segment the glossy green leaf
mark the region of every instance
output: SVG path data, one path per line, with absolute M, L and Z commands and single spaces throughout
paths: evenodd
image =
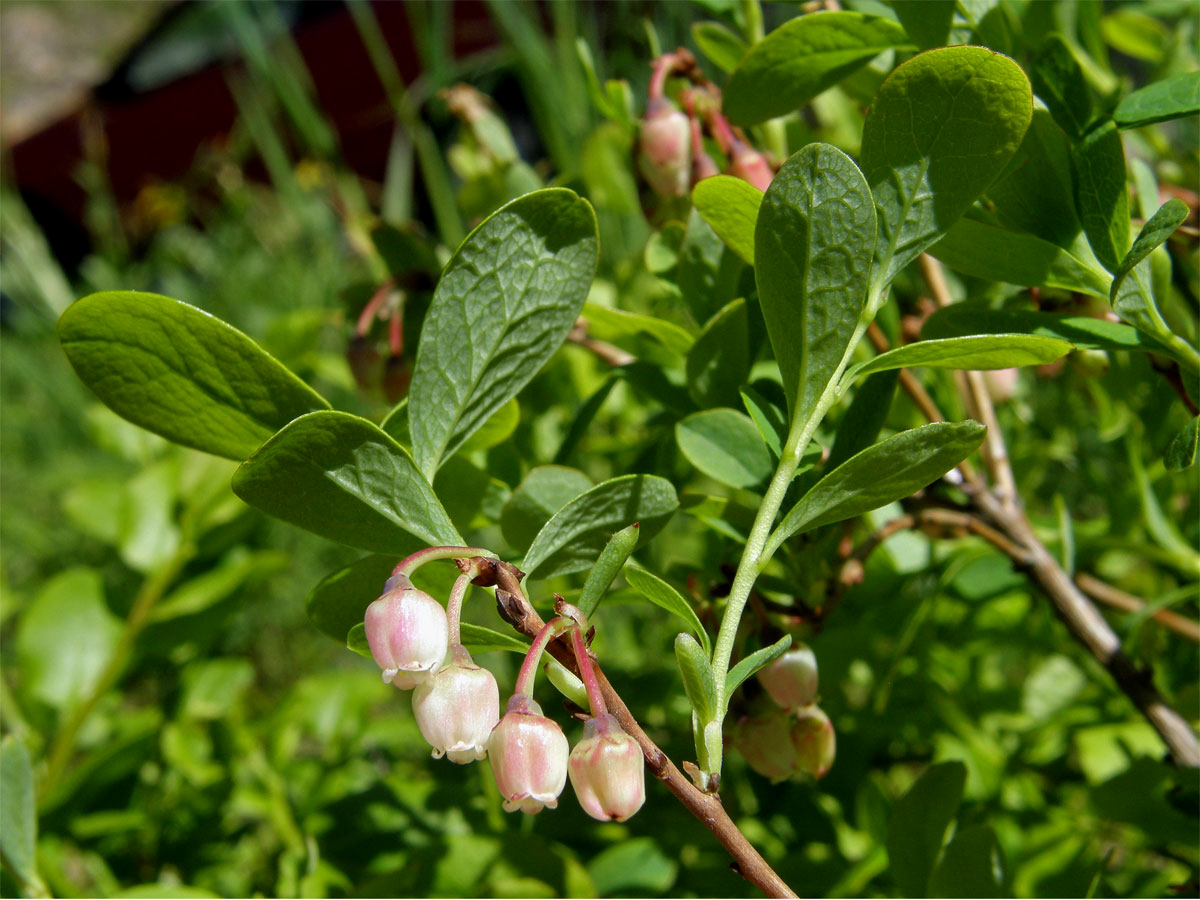
M 75 372 L 109 408 L 133 423 L 177 443 L 240 461 L 251 454 L 276 431 L 304 413 L 328 408 L 330 404 L 246 335 L 200 309 L 160 295 L 125 291 L 95 293 L 77 301 L 59 318 L 58 335 Z
M 881 17 L 846 11 L 812 13 L 792 19 L 773 31 L 749 50 L 732 73 L 724 90 L 724 112 L 734 124 L 746 126 L 792 112 L 867 63 L 881 52 L 891 49 L 916 49 L 904 29 L 894 22 Z
M 66 711 L 80 702 L 92 692 L 115 651 L 122 630 L 121 621 L 111 613 L 104 599 L 103 586 L 99 573 L 93 569 L 73 568 L 59 573 L 45 582 L 19 620 L 15 638 L 16 655 L 22 675 L 22 689 L 27 695 L 60 711 Z
M 352 627 L 363 622 L 366 608 L 381 595 L 385 583 L 402 557 L 421 548 L 425 545 L 413 539 L 412 550 L 398 551 L 396 555 L 374 555 L 366 557 L 328 575 L 311 590 L 305 601 L 305 611 L 310 621 L 323 633 L 337 641 L 343 641 Z
M 777 459 L 781 454 L 783 445 L 786 441 L 788 426 L 785 414 L 752 386 L 746 386 L 739 391 L 743 404 L 758 430 L 764 442 Z
M 593 486 L 591 480 L 580 471 L 562 465 L 536 467 L 531 470 L 513 492 L 501 511 L 500 526 L 505 540 L 520 553 L 526 551 L 540 531 L 554 514 L 568 502 Z
M 878 210 L 879 232 L 876 257 L 879 269 L 874 278 L 878 288 L 889 283 L 896 273 L 941 237 L 1001 173 L 1021 143 L 1032 116 L 1032 93 L 1026 76 L 1011 59 L 981 47 L 960 46 L 927 51 L 896 68 L 880 90 L 864 124 L 861 159 Z
M 737 401 L 739 388 L 748 377 L 754 354 L 750 345 L 749 314 L 745 300 L 739 298 L 726 305 L 707 322 L 688 354 L 685 368 L 690 396 L 701 407 L 731 405 Z
M 588 575 L 578 600 L 577 605 L 584 615 L 590 617 L 635 548 L 639 537 L 640 523 L 635 523 L 613 534 L 600 554 Z
M 513 635 L 499 632 L 489 628 L 468 623 L 461 623 L 460 628 L 462 643 L 471 653 L 497 651 L 505 651 L 525 655 L 529 649 L 529 644 Z
M 753 488 L 765 482 L 774 470 L 773 461 L 758 429 L 748 416 L 732 409 L 720 408 L 694 413 L 677 423 L 675 429 L 676 441 L 685 458 L 701 472 L 716 480 L 737 488 Z
M 691 24 L 692 37 L 696 45 L 712 63 L 724 72 L 731 72 L 745 54 L 747 47 L 745 40 L 726 25 L 713 21 L 704 21 Z
M 1099 265 L 1077 257 L 1069 251 L 1029 233 L 1014 231 L 967 217 L 958 220 L 939 241 L 931 246 L 928 252 L 951 268 L 977 278 L 1022 286 L 1054 288 L 1102 297 L 1108 297 L 1111 278 Z
M 0 744 L 0 854 L 7 869 L 16 877 L 26 896 L 50 896 L 38 873 L 36 853 L 37 833 L 37 812 L 31 760 L 24 744 L 9 733 Z
M 957 831 L 945 850 L 930 879 L 928 896 L 935 898 L 999 898 L 1011 895 L 1004 887 L 1004 874 L 1003 855 L 992 828 L 987 825 L 972 825 Z
M 920 366 L 967 370 L 986 370 L 1046 364 L 1060 358 L 1073 349 L 1070 343 L 1058 338 L 1014 333 L 965 336 L 921 341 L 905 345 L 883 353 L 848 370 L 843 381 L 847 383 L 861 375 L 892 369 Z
M 1129 249 L 1129 214 L 1124 153 L 1119 132 L 1113 122 L 1107 122 L 1087 134 L 1075 145 L 1074 156 L 1077 178 L 1077 204 L 1081 220 L 1093 252 L 1109 272 L 1116 272 Z
M 850 406 L 838 426 L 836 437 L 825 467 L 831 471 L 856 454 L 875 443 L 891 408 L 899 375 L 899 370 L 888 370 L 870 375 L 856 390 Z
M 961 762 L 953 761 L 931 766 L 894 806 L 888 826 L 886 843 L 890 865 L 889 871 L 902 896 L 925 897 L 930 878 L 941 851 L 946 830 L 957 814 L 966 780 L 966 768 Z
M 695 208 L 717 235 L 748 265 L 754 265 L 754 238 L 756 222 L 763 195 L 762 191 L 742 179 L 727 175 L 716 175 L 698 182 L 691 193 Z
M 445 267 L 423 324 L 410 390 L 409 420 L 414 460 L 429 481 L 439 465 L 530 380 L 561 345 L 583 306 L 596 268 L 598 249 L 596 218 L 589 204 L 567 189 L 554 188 L 532 192 L 501 207 L 467 236 Z
M 1032 81 L 1035 93 L 1047 106 L 1058 124 L 1073 138 L 1077 139 L 1086 133 L 1094 115 L 1092 93 L 1082 69 L 1068 43 L 1058 34 L 1050 34 L 1039 48 L 1033 62 Z
M 1066 340 L 1078 349 L 1133 350 L 1148 352 L 1165 352 L 1163 348 L 1146 335 L 1127 325 L 1090 316 L 1068 316 L 1029 310 L 993 310 L 974 303 L 958 303 L 938 310 L 925 323 L 922 329 L 922 338 L 933 339 L 978 334 L 1034 334 Z
M 924 50 L 945 45 L 948 40 L 956 6 L 955 0 L 891 0 L 891 4 L 906 32 L 920 49 Z
M 675 654 L 687 697 L 700 722 L 705 723 L 713 721 L 717 714 L 717 702 L 713 673 L 707 652 L 697 642 L 690 634 L 679 633 L 674 642 Z
M 1167 469 L 1173 471 L 1181 471 L 1194 465 L 1200 457 L 1200 417 L 1195 417 L 1177 434 L 1173 437 L 1167 448 L 1164 458 L 1164 462 Z
M 821 478 L 789 511 L 769 538 L 765 553 L 768 557 L 792 535 L 859 515 L 908 496 L 931 483 L 976 450 L 985 436 L 986 428 L 977 422 L 968 420 L 960 423 L 934 423 L 899 433 L 860 452 Z
M 693 345 L 693 336 L 675 323 L 654 316 L 622 310 L 593 303 L 585 303 L 582 314 L 589 324 L 591 335 L 603 340 L 611 340 L 640 335 L 650 336 L 673 354 L 686 355 Z
M 1120 128 L 1134 128 L 1195 114 L 1200 113 L 1200 72 L 1193 71 L 1177 75 L 1155 82 L 1124 97 L 1117 106 L 1112 117 Z
M 782 377 L 791 415 L 795 418 L 814 408 L 844 357 L 865 305 L 875 242 L 875 214 L 870 191 L 861 172 L 843 152 L 827 144 L 810 144 L 791 157 L 782 167 L 765 194 L 757 221 L 755 243 L 756 275 L 762 311 Z
M 1187 205 L 1177 198 L 1172 198 L 1162 205 L 1144 225 L 1130 249 L 1115 272 L 1113 277 L 1110 296 L 1114 301 L 1119 296 L 1122 283 L 1130 271 L 1167 240 L 1186 219 L 1190 213 Z
M 353 652 L 365 658 L 373 658 L 370 649 L 368 640 L 366 636 L 364 622 L 357 622 L 350 628 L 345 637 L 346 647 Z
M 646 570 L 635 566 L 629 566 L 625 573 L 626 580 L 630 586 L 649 601 L 673 614 L 683 621 L 698 641 L 706 658 L 711 655 L 711 645 L 709 637 L 690 603 L 671 585 L 662 579 Z
M 462 540 L 439 500 L 405 449 L 370 421 L 345 413 L 331 411 L 306 414 L 279 432 L 237 470 L 232 480 L 233 491 L 245 502 L 269 514 L 331 540 L 370 551 L 392 553 L 406 551 L 414 536 L 427 544 L 462 544 Z
M 792 639 L 790 635 L 786 635 L 775 643 L 759 650 L 747 656 L 729 669 L 727 675 L 725 697 L 730 697 L 744 681 L 785 653 L 791 645 Z
M 640 524 L 640 545 L 650 541 L 672 516 L 679 503 L 674 488 L 666 479 L 651 475 L 626 475 L 607 480 L 579 495 L 558 510 L 540 531 L 527 552 L 521 566 L 531 578 L 543 579 L 587 569 L 592 566 L 614 532 L 636 522 Z

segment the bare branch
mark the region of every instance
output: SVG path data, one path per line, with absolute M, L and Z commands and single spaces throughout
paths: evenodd
M 1146 604 L 1142 599 L 1122 591 L 1091 575 L 1081 573 L 1076 575 L 1075 581 L 1079 588 L 1095 600 L 1127 612 L 1136 613 L 1145 608 Z M 1200 644 L 1200 623 L 1170 610 L 1160 609 L 1152 612 L 1151 617 L 1167 628 Z

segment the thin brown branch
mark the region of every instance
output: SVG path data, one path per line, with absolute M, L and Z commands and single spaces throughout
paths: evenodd
M 740 831 L 725 810 L 718 794 L 701 792 L 647 735 L 598 665 L 593 666 L 608 710 L 617 718 L 622 728 L 638 742 L 650 772 L 668 788 L 692 814 L 708 828 L 732 856 L 734 870 L 769 896 L 793 898 L 797 896 L 779 876 Z M 517 630 L 529 637 L 534 637 L 544 624 L 523 593 L 519 573 L 507 564 L 487 561 L 492 570 L 500 615 Z M 547 649 L 560 662 L 578 676 L 577 662 L 568 644 L 560 638 L 550 642 Z
M 1141 612 L 1147 604 L 1142 599 L 1112 586 L 1101 580 L 1085 573 L 1080 573 L 1075 576 L 1075 582 L 1079 588 L 1091 598 L 1110 606 L 1131 613 Z M 1200 623 L 1170 610 L 1160 609 L 1152 612 L 1151 617 L 1167 628 L 1200 644 Z
M 636 357 L 621 348 L 606 342 L 590 337 L 588 333 L 588 324 L 584 318 L 580 317 L 567 335 L 567 341 L 578 345 L 590 351 L 601 360 L 612 367 L 624 366 L 635 361 Z
M 1161 374 L 1193 416 L 1200 415 L 1200 409 L 1189 394 L 1182 378 L 1181 368 L 1176 361 L 1161 361 L 1151 356 L 1152 367 Z

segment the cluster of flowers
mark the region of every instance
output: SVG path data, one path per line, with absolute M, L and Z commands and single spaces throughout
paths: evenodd
M 372 656 L 382 670 L 383 679 L 401 689 L 413 689 L 413 714 L 423 737 L 433 746 L 433 758 L 445 757 L 461 765 L 488 757 L 506 811 L 538 812 L 544 807 L 554 808 L 569 776 L 583 810 L 600 821 L 624 821 L 639 810 L 645 799 L 643 754 L 638 744 L 606 709 L 584 639 L 589 627 L 581 611 L 569 604 L 559 603 L 560 616 L 547 623 L 531 645 L 502 719 L 499 715 L 499 689 L 493 673 L 475 664 L 460 638 L 461 604 L 476 570 L 470 567 L 457 579 L 446 607 L 411 584 L 410 574 L 424 560 L 417 554 L 398 565 L 380 597 L 367 608 L 364 625 Z M 585 723 L 583 737 L 571 751 L 560 725 L 546 717 L 531 693 L 541 654 L 550 640 L 568 632 L 593 715 Z M 456 549 L 468 560 L 471 548 L 433 548 L 435 558 L 444 558 Z
M 815 655 L 806 645 L 800 644 L 758 672 L 757 678 L 773 702 L 772 708 L 764 713 L 744 718 L 735 726 L 734 743 L 753 770 L 776 782 L 795 777 L 822 778 L 832 765 L 836 750 L 834 729 L 828 717 L 817 705 L 818 672 Z

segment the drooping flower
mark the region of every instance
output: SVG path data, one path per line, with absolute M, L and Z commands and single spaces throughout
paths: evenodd
M 544 807 L 555 809 L 567 779 L 568 757 L 569 748 L 567 739 L 559 725 L 543 715 L 540 705 L 524 694 L 515 694 L 508 703 L 505 715 L 492 731 L 488 747 L 488 755 L 497 785 L 504 799 L 503 808 L 510 812 L 518 810 L 528 813 L 537 813 Z
M 691 172 L 691 157 L 690 148 L 691 132 L 688 117 L 665 97 L 655 97 L 649 101 L 646 115 L 641 125 L 639 165 L 652 190 L 661 196 L 683 197 L 688 191 Z
M 444 754 L 453 762 L 462 764 L 486 757 L 490 735 L 499 718 L 499 693 L 496 680 L 490 671 L 474 664 L 469 652 L 459 643 L 450 647 L 449 660 L 437 672 L 417 686 L 413 696 L 413 712 L 422 735 L 433 748 L 432 757 L 441 758 Z
M 797 711 L 797 720 L 791 730 L 791 737 L 797 753 L 797 764 L 799 769 L 815 779 L 823 777 L 833 764 L 836 752 L 836 743 L 833 725 L 826 714 L 816 704 Z
M 807 645 L 799 643 L 757 673 L 757 679 L 774 701 L 786 711 L 809 705 L 816 700 L 818 687 L 818 671 L 816 658 L 813 652 Z
M 373 658 L 382 670 L 383 680 L 403 689 L 409 689 L 424 681 L 443 664 L 447 652 L 448 638 L 448 623 L 445 609 L 430 595 L 417 589 L 403 576 L 393 576 L 385 585 L 384 593 L 367 608 L 364 619 L 364 627 Z
M 635 740 L 623 730 L 613 716 L 604 713 L 585 722 L 583 737 L 570 754 L 568 773 L 581 806 L 590 816 L 601 821 L 625 821 L 639 810 L 645 801 L 644 760 L 641 749 Z
M 734 733 L 734 744 L 753 770 L 775 782 L 806 775 L 815 779 L 823 777 L 832 765 L 836 750 L 834 729 L 826 714 L 817 705 L 810 705 L 792 713 L 779 709 L 740 721 Z

